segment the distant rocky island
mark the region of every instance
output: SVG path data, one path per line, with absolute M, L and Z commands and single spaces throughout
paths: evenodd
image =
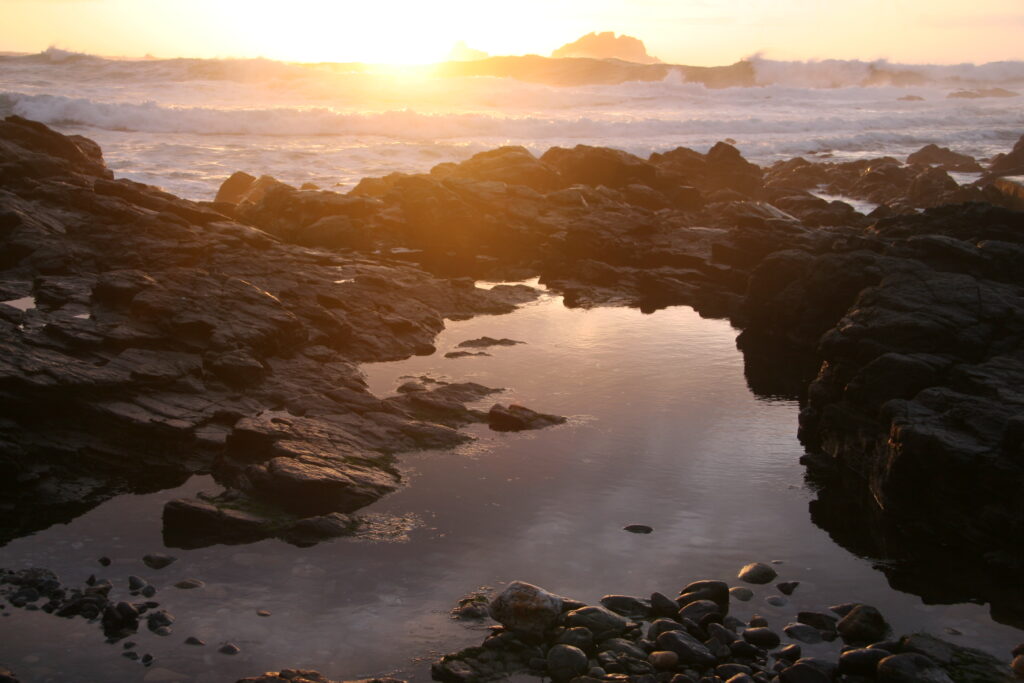
M 612 32 L 592 32 L 553 51 L 551 58 L 577 58 L 616 59 L 641 64 L 652 64 L 661 63 L 661 60 L 648 54 L 644 43 L 635 37 L 624 35 L 617 35 Z

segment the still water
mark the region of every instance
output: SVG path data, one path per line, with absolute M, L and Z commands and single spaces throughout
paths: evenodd
M 727 322 L 702 319 L 688 307 L 670 308 L 647 316 L 629 308 L 566 309 L 558 296 L 546 295 L 512 314 L 448 323 L 433 355 L 363 367 L 372 391 L 388 396 L 410 376 L 479 383 L 507 390 L 493 399 L 570 417 L 566 425 L 525 433 L 495 433 L 480 425 L 469 430 L 478 440 L 454 451 L 402 455 L 406 487 L 367 509 L 395 531 L 386 540 L 342 539 L 302 550 L 274 540 L 243 546 L 168 551 L 180 560 L 159 572 L 144 567 L 141 555 L 162 550 L 160 517 L 164 501 L 217 487 L 208 477 L 197 477 L 178 490 L 112 500 L 65 526 L 56 526 L 0 548 L 0 567 L 46 566 L 74 586 L 93 573 L 114 581 L 116 595 L 127 595 L 127 576 L 140 574 L 160 589 L 155 598 L 177 617 L 172 635 L 161 638 L 141 628 L 135 650 L 156 657 L 150 669 L 120 656 L 123 644 L 106 644 L 98 625 L 5 607 L 0 622 L 0 665 L 13 669 L 25 681 L 189 681 L 220 683 L 282 667 L 309 667 L 339 679 L 389 674 L 426 682 L 432 657 L 482 641 L 485 626 L 452 621 L 447 612 L 463 594 L 520 579 L 590 603 L 611 592 L 647 596 L 655 589 L 671 595 L 692 579 L 731 578 L 747 562 L 778 560 L 779 579 L 801 582 L 787 606 L 773 607 L 763 601 L 776 590 L 758 587 L 754 600 L 733 610 L 741 618 L 758 611 L 778 630 L 803 609 L 823 610 L 835 602 L 864 601 L 880 607 L 898 633 L 923 630 L 1006 657 L 1022 633 L 991 621 L 983 605 L 927 606 L 914 596 L 893 591 L 869 559 L 852 556 L 811 523 L 807 508 L 815 493 L 806 486 L 796 434 L 798 405 L 792 401 L 758 399 L 748 389 L 734 331 Z M 489 349 L 490 357 L 444 358 L 459 342 L 486 335 L 526 343 Z M 206 586 L 189 592 L 171 587 L 183 578 L 201 578 Z M 628 523 L 654 526 L 650 536 L 623 532 Z M 216 652 L 222 642 L 236 643 L 242 651 L 233 657 Z M 183 644 L 188 635 L 205 640 L 205 648 Z M 101 568 L 95 559 L 107 554 L 114 562 Z

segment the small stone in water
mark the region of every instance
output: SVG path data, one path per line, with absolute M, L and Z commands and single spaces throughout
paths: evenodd
M 257 610 L 257 615 L 261 617 L 267 617 L 271 616 L 271 612 L 269 610 L 261 609 L 262 610 Z
M 753 591 L 745 587 L 734 587 L 729 590 L 731 596 L 736 599 L 745 602 L 751 600 L 753 596 Z
M 763 563 L 752 563 L 743 567 L 738 574 L 738 578 L 749 583 L 758 584 L 764 584 L 768 583 L 777 577 L 777 572 L 770 566 Z
M 781 582 L 776 585 L 777 589 L 785 595 L 791 595 L 799 585 L 800 581 L 791 581 L 787 582 Z
M 152 569 L 158 570 L 166 567 L 176 561 L 176 557 L 164 554 L 157 553 L 153 554 L 148 554 L 143 557 L 144 564 Z
M 232 643 L 226 643 L 218 649 L 218 652 L 230 655 L 234 655 L 240 652 L 240 648 L 236 645 Z
M 193 636 L 189 636 L 184 642 L 189 645 L 200 646 L 205 645 L 205 642 Z
M 109 557 L 103 556 L 98 559 L 98 561 L 100 565 L 105 567 L 110 566 L 112 561 Z
M 156 589 L 152 584 L 142 587 L 141 594 L 147 598 L 152 597 L 157 593 Z
M 142 656 L 141 660 L 143 664 L 149 664 L 153 661 L 153 657 L 152 655 L 147 653 Z
M 136 660 L 140 658 L 137 652 L 131 651 L 122 651 L 122 656 L 132 660 Z
M 177 588 L 186 590 L 200 588 L 206 585 L 204 582 L 197 579 L 192 578 L 183 580 L 176 583 L 173 585 Z
M 632 524 L 625 527 L 624 526 L 624 530 L 631 533 L 642 534 L 648 534 L 652 532 L 653 528 L 649 526 L 640 524 Z
M 768 596 L 765 601 L 770 605 L 779 607 L 783 606 L 787 604 L 786 598 L 779 596 Z

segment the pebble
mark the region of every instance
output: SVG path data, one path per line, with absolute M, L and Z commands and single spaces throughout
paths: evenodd
M 800 583 L 799 581 L 789 581 L 787 582 L 781 582 L 776 584 L 776 588 L 785 595 L 789 596 L 793 593 Z
M 809 625 L 798 623 L 792 623 L 786 625 L 783 629 L 787 636 L 798 641 L 809 644 L 814 644 L 822 642 L 823 638 L 819 630 Z
M 742 635 L 747 642 L 766 649 L 777 647 L 780 643 L 780 638 L 777 633 L 766 627 L 756 627 L 745 630 Z
M 176 561 L 177 557 L 159 553 L 152 554 L 148 554 L 143 557 L 143 562 L 149 568 L 157 570 L 165 568 Z
M 655 669 L 664 670 L 670 670 L 675 668 L 679 662 L 679 655 L 675 652 L 664 650 L 659 650 L 651 653 L 648 657 L 648 661 Z
M 232 643 L 224 643 L 218 650 L 218 652 L 229 655 L 233 655 L 237 654 L 241 651 L 239 647 Z
M 801 658 L 802 650 L 800 646 L 795 644 L 789 644 L 777 651 L 775 654 L 778 659 L 794 662 Z
M 729 589 L 729 592 L 732 597 L 743 602 L 747 602 L 753 598 L 753 591 L 745 587 L 734 587 Z
M 261 609 L 256 612 L 258 616 L 263 617 L 268 617 L 272 614 L 269 610 Z
M 106 567 L 110 566 L 112 562 L 110 558 L 105 556 L 98 558 L 99 565 Z
M 198 646 L 204 646 L 205 642 L 193 636 L 190 636 L 184 640 L 185 644 L 189 645 Z
M 178 582 L 174 584 L 174 587 L 185 590 L 196 589 L 205 586 L 204 582 L 198 579 L 190 578 Z
M 128 578 L 128 585 L 130 590 L 134 591 L 138 591 L 142 589 L 149 584 L 148 582 L 140 577 L 131 574 Z
M 649 534 L 653 531 L 653 527 L 645 525 L 639 524 L 632 524 L 624 527 L 623 529 L 628 532 L 632 533 L 641 534 Z
M 555 681 L 567 681 L 587 671 L 589 667 L 587 655 L 580 649 L 570 645 L 559 644 L 554 646 L 548 651 L 546 659 L 547 672 Z
M 766 603 L 773 606 L 780 607 L 785 606 L 788 602 L 785 597 L 780 596 L 776 596 L 768 596 L 765 600 Z
M 123 651 L 122 656 L 131 660 L 138 660 L 139 656 L 137 652 L 131 651 Z
M 773 567 L 763 563 L 752 563 L 743 567 L 738 574 L 739 579 L 752 584 L 766 584 L 777 578 L 777 573 Z

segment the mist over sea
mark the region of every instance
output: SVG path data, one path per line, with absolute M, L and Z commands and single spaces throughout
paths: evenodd
M 0 115 L 16 114 L 98 141 L 114 173 L 193 199 L 211 199 L 222 180 L 236 170 L 270 174 L 286 182 L 345 190 L 363 176 L 425 171 L 437 163 L 462 160 L 479 151 L 506 144 L 523 145 L 539 155 L 551 146 L 598 145 L 617 147 L 643 156 L 682 145 L 705 152 L 717 140 L 731 139 L 746 157 L 761 165 L 792 156 L 842 159 L 886 155 L 901 157 L 931 142 L 983 159 L 1010 148 L 1024 125 L 1024 61 L 980 65 L 932 66 L 853 61 L 785 62 L 754 58 L 743 64 L 755 84 L 714 88 L 685 80 L 684 72 L 663 67 L 658 79 L 610 83 L 613 64 L 583 59 L 573 75 L 578 84 L 549 84 L 540 73 L 525 71 L 506 77 L 440 74 L 428 67 L 387 68 L 350 64 L 293 64 L 260 59 L 109 59 L 52 49 L 36 55 L 0 57 Z

